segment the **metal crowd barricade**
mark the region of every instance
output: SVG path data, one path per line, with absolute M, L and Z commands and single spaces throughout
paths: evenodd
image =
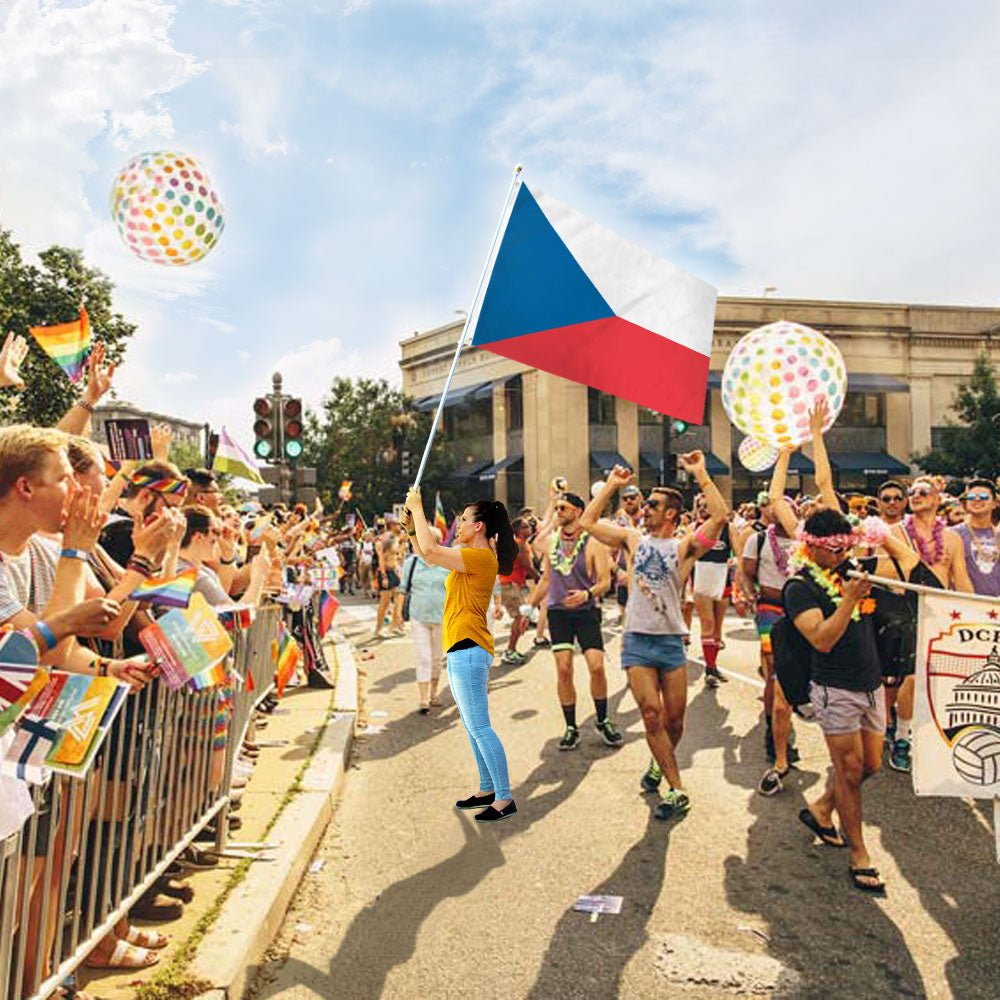
M 258 610 L 250 627 L 236 631 L 231 663 L 240 680 L 233 689 L 171 690 L 159 682 L 126 699 L 86 779 L 54 774 L 48 784 L 31 788 L 35 812 L 17 833 L 0 842 L 0 1000 L 39 1000 L 50 995 L 137 902 L 212 819 L 216 820 L 216 849 L 225 847 L 229 799 L 234 763 L 256 707 L 273 688 L 274 666 L 272 647 L 282 609 L 273 606 Z M 220 705 L 230 709 L 225 749 L 213 750 L 213 736 Z

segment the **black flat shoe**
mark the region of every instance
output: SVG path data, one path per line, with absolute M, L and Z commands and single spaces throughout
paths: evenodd
M 495 800 L 495 793 L 491 792 L 486 795 L 478 796 L 474 795 L 462 800 L 457 801 L 455 804 L 457 809 L 479 809 L 485 806 L 491 805 Z
M 502 820 L 517 813 L 516 803 L 512 800 L 501 810 L 495 809 L 492 805 L 476 816 L 475 821 L 490 822 Z

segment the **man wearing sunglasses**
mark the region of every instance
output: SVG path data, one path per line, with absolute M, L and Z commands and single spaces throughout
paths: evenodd
M 714 547 L 726 523 L 729 509 L 707 473 L 703 453 L 695 451 L 679 457 L 680 465 L 696 480 L 707 501 L 708 517 L 695 531 L 679 539 L 674 537 L 684 505 L 682 496 L 675 490 L 656 486 L 644 503 L 646 534 L 599 519 L 611 495 L 631 481 L 632 471 L 617 465 L 603 487 L 585 511 L 581 522 L 600 542 L 626 550 L 631 565 L 625 630 L 622 647 L 622 665 L 627 673 L 629 687 L 642 714 L 647 743 L 670 788 L 653 814 L 664 820 L 684 815 L 691 806 L 679 773 L 675 750 L 682 736 L 687 694 L 686 655 L 683 639 L 687 632 L 681 608 L 681 590 L 697 558 Z
M 879 488 L 878 495 L 879 515 L 884 522 L 891 527 L 895 525 L 901 525 L 907 510 L 907 497 L 906 488 L 896 480 L 890 480 L 883 483 Z
M 996 487 L 989 479 L 972 479 L 967 485 L 962 499 L 966 514 L 964 523 L 953 529 L 962 542 L 968 575 L 976 593 L 1000 598 L 1000 528 L 994 527 L 994 513 L 998 507 Z
M 580 737 L 576 716 L 576 694 L 573 675 L 574 646 L 578 642 L 589 670 L 590 688 L 596 711 L 596 726 L 606 746 L 621 747 L 623 736 L 607 714 L 608 696 L 604 659 L 600 598 L 611 588 L 611 562 L 607 549 L 582 527 L 580 518 L 585 506 L 583 499 L 573 492 L 561 492 L 554 503 L 556 523 L 545 552 L 541 579 L 528 603 L 537 608 L 547 597 L 548 624 L 557 671 L 557 691 L 566 727 L 558 749 L 568 751 L 578 748 Z

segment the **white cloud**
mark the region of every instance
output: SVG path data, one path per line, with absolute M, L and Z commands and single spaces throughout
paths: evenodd
M 220 319 L 202 316 L 200 321 L 205 324 L 213 327 L 224 333 L 235 333 L 238 328 L 236 325 Z
M 348 0 L 343 7 L 342 14 L 345 18 L 368 9 L 371 5 L 371 0 Z
M 181 370 L 173 372 L 164 373 L 160 378 L 160 382 L 169 385 L 177 385 L 197 381 L 199 377 L 196 373 Z
M 726 255 L 738 267 L 732 290 L 758 292 L 773 283 L 782 295 L 983 302 L 1000 293 L 1000 248 L 995 238 L 995 221 L 1000 215 L 1000 186 L 992 180 L 1000 154 L 1000 133 L 986 125 L 1000 116 L 1000 91 L 995 87 L 1000 7 L 983 2 L 964 5 L 959 19 L 938 3 L 784 5 L 764 13 L 757 4 L 706 6 L 610 58 L 593 59 L 596 39 L 564 33 L 520 35 L 520 27 L 490 13 L 494 45 L 506 51 L 519 94 L 496 121 L 492 137 L 497 150 L 526 161 L 528 182 L 548 175 L 552 182 L 538 183 L 558 197 L 577 187 L 597 204 L 609 186 L 629 226 L 646 213 L 681 213 L 685 221 L 645 227 L 644 240 L 665 254 L 706 250 Z
M 175 8 L 158 0 L 100 0 L 73 7 L 58 7 L 33 0 L 14 0 L 0 28 L 0 157 L 0 193 L 16 192 L 16 197 L 4 197 L 3 222 L 27 250 L 34 252 L 54 242 L 78 246 L 84 244 L 99 218 L 84 194 L 84 180 L 96 166 L 85 150 L 92 140 L 107 133 L 121 149 L 139 142 L 165 142 L 173 136 L 173 122 L 160 97 L 195 77 L 202 69 L 191 55 L 178 51 L 168 36 Z
M 239 140 L 250 156 L 287 156 L 296 148 L 281 131 L 278 122 L 286 116 L 294 64 L 293 60 L 253 55 L 217 59 L 213 66 L 213 80 L 226 91 L 233 105 L 235 120 L 226 119 L 220 122 L 220 131 Z

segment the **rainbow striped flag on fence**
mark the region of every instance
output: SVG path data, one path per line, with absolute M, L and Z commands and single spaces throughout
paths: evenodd
M 129 595 L 128 600 L 153 603 L 166 606 L 184 608 L 189 606 L 198 573 L 197 568 L 190 568 L 172 577 L 164 578 L 151 578 L 143 582 Z
M 60 366 L 74 383 L 79 382 L 83 372 L 84 362 L 91 349 L 91 330 L 88 316 L 85 308 L 81 303 L 79 318 L 72 322 L 47 326 L 39 326 L 29 327 L 29 331 L 46 354 Z
M 279 627 L 279 637 L 274 641 L 272 652 L 276 667 L 275 678 L 276 690 L 280 699 L 288 682 L 293 676 L 302 656 L 301 649 L 297 642 L 282 623 Z
M 323 639 L 329 630 L 337 610 L 339 609 L 339 602 L 332 592 L 325 590 L 320 593 L 318 607 L 318 630 L 320 639 Z

